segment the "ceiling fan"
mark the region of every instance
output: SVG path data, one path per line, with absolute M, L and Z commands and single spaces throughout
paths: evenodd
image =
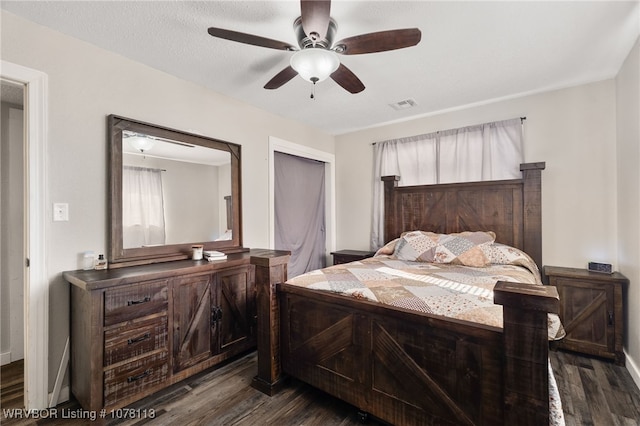
M 333 42 L 337 29 L 337 24 L 330 16 L 330 0 L 301 0 L 301 16 L 295 20 L 293 26 L 299 48 L 288 43 L 245 33 L 212 27 L 207 32 L 212 36 L 246 44 L 275 49 L 295 52 L 290 61 L 290 65 L 274 76 L 263 88 L 268 89 L 277 89 L 298 75 L 314 84 L 330 77 L 338 84 L 350 93 L 358 93 L 364 90 L 365 86 L 353 72 L 340 62 L 336 54 L 349 55 L 372 53 L 394 50 L 417 45 L 421 39 L 421 31 L 416 28 L 389 30 L 359 35 Z

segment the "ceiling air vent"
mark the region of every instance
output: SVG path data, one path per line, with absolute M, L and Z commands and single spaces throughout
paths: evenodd
M 417 102 L 413 99 L 407 99 L 395 103 L 389 104 L 390 106 L 396 110 L 403 110 L 411 108 L 417 106 Z

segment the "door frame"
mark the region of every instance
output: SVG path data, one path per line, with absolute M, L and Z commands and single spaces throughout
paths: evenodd
M 328 266 L 330 263 L 330 253 L 336 250 L 336 212 L 335 179 L 335 155 L 306 146 L 286 141 L 277 137 L 269 136 L 269 245 L 271 249 L 275 249 L 275 171 L 274 160 L 275 152 L 279 152 L 297 156 L 322 162 L 325 164 L 325 220 L 326 236 L 325 261 Z
M 25 274 L 24 303 L 24 402 L 26 410 L 49 408 L 48 393 L 48 334 L 49 286 L 47 274 L 46 243 L 46 165 L 46 154 L 48 121 L 48 77 L 45 73 L 2 60 L 0 68 L 0 76 L 5 79 L 25 86 L 24 120 L 25 156 L 25 262 L 30 262 Z

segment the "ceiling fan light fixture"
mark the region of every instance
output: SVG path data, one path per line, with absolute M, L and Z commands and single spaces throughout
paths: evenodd
M 340 62 L 336 54 L 332 51 L 321 48 L 308 48 L 299 51 L 292 55 L 290 62 L 291 67 L 304 79 L 310 82 L 314 83 L 323 81 L 339 68 Z
M 135 135 L 126 139 L 132 147 L 142 153 L 149 150 L 155 145 L 155 141 L 152 139 L 143 135 Z

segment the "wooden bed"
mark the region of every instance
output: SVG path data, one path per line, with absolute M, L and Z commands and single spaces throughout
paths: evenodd
M 323 390 L 386 422 L 397 425 L 496 425 L 500 424 L 541 425 L 549 423 L 549 400 L 547 312 L 558 313 L 558 293 L 554 287 L 526 284 L 499 282 L 494 289 L 494 302 L 503 306 L 504 328 L 497 328 L 403 309 L 282 283 L 285 278 L 258 277 L 258 372 L 252 386 L 270 395 L 278 391 L 287 376 L 292 376 Z M 398 237 L 403 231 L 416 230 L 450 233 L 468 230 L 490 230 L 496 232 L 496 241 L 516 247 L 528 253 L 541 267 L 541 173 L 545 163 L 521 164 L 522 179 L 501 181 L 403 187 L 397 187 L 398 177 L 385 177 L 385 242 Z

